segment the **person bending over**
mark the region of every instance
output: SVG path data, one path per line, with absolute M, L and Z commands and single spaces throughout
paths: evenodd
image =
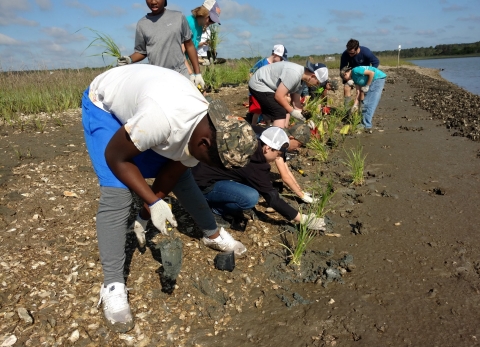
M 226 168 L 246 165 L 256 148 L 255 135 L 249 124 L 227 116 L 221 104 L 213 102 L 209 104 L 194 85 L 180 74 L 171 70 L 147 64 L 136 64 L 114 68 L 96 77 L 82 96 L 82 121 L 87 149 L 100 184 L 100 196 L 96 224 L 99 252 L 105 281 L 101 287 L 100 296 L 107 325 L 116 332 L 126 332 L 134 326 L 124 281 L 125 243 L 133 191 L 145 202 L 144 207 L 135 221 L 135 227 L 144 228 L 150 218 L 155 227 L 166 235 L 166 220 L 175 227 L 177 223 L 168 205 L 163 199 L 172 191 L 203 232 L 203 243 L 214 249 L 224 251 L 230 250 L 241 256 L 247 249 L 222 228 L 218 228 L 210 209 L 192 176 L 189 168 L 201 162 L 212 166 Z M 151 187 L 146 183 L 145 178 L 156 178 Z
M 328 69 L 322 64 L 314 64 L 308 61 L 305 67 L 294 63 L 282 61 L 278 63 L 265 66 L 256 71 L 249 81 L 249 93 L 258 101 L 263 115 L 277 127 L 284 128 L 288 126 L 290 115 L 299 120 L 305 120 L 301 112 L 300 94 L 303 80 L 309 86 L 317 86 L 324 85 L 328 79 Z M 293 108 L 288 102 L 286 97 L 290 92 Z
M 359 41 L 354 39 L 351 39 L 347 42 L 346 49 L 342 54 L 340 64 L 340 71 L 346 67 L 354 68 L 358 66 L 372 66 L 378 68 L 379 64 L 379 60 L 371 51 L 371 50 L 364 46 L 360 46 Z M 350 106 L 351 98 L 351 87 L 354 85 L 345 80 L 343 80 L 344 86 L 344 103 L 346 107 Z M 363 94 L 360 96 L 360 100 L 365 99 Z
M 361 95 L 360 91 L 366 94 L 363 101 L 362 116 L 362 125 L 367 132 L 372 132 L 372 119 L 381 97 L 387 75 L 382 71 L 374 67 L 363 66 L 359 66 L 352 69 L 347 67 L 342 70 L 342 78 L 347 81 L 353 81 L 357 88 L 357 95 L 352 108 L 352 112 L 357 112 L 359 108 Z
M 300 213 L 282 199 L 270 180 L 270 164 L 285 153 L 289 145 L 289 138 L 283 129 L 274 126 L 263 131 L 258 140 L 258 146 L 249 163 L 242 168 L 229 170 L 223 168 L 207 166 L 201 163 L 192 170 L 195 180 L 202 191 L 209 205 L 214 213 L 222 216 L 226 219 L 243 219 L 243 211 L 253 208 L 258 203 L 259 193 L 266 200 L 267 204 L 278 212 L 286 219 L 295 223 L 306 222 L 309 228 L 317 230 L 323 230 L 325 226 L 324 220 L 313 215 L 306 215 Z

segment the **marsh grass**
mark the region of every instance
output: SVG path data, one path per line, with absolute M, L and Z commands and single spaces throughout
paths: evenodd
M 82 54 L 88 49 L 92 47 L 98 47 L 103 51 L 100 53 L 90 55 L 93 56 L 101 56 L 105 65 L 105 57 L 110 57 L 115 58 L 115 62 L 108 65 L 108 67 L 113 67 L 114 63 L 116 63 L 116 59 L 121 57 L 121 51 L 117 44 L 114 41 L 111 36 L 107 35 L 89 27 L 85 27 L 77 31 L 77 32 L 81 30 L 86 29 L 92 32 L 96 36 L 85 49 Z
M 325 186 L 323 190 L 319 192 L 319 197 L 317 196 L 313 196 L 318 198 L 318 200 L 315 204 L 315 213 L 318 217 L 322 217 L 323 218 L 327 213 L 331 211 L 330 202 L 333 197 L 335 194 L 334 187 L 333 189 L 333 184 L 330 180 Z
M 0 72 L 0 120 L 11 125 L 22 125 L 24 115 L 32 115 L 44 112 L 49 114 L 66 110 L 80 107 L 82 93 L 96 76 L 104 71 L 104 69 L 94 69 L 86 68 L 79 70 L 66 69 L 64 70 L 55 70 L 51 71 L 44 69 L 32 71 L 18 71 Z
M 346 156 L 347 154 L 347 159 L 342 162 L 349 168 L 352 184 L 357 185 L 362 185 L 364 182 L 364 170 L 366 155 L 363 154 L 363 148 L 359 143 L 358 146 L 349 150 L 345 150 Z
M 307 227 L 309 222 L 314 218 L 310 213 L 315 210 L 313 209 L 315 208 L 309 207 L 307 215 L 310 217 L 305 221 L 301 222 L 296 225 L 296 230 L 291 240 L 287 236 L 284 232 L 280 235 L 281 241 L 280 245 L 286 249 L 287 253 L 288 265 L 300 266 L 302 257 L 309 245 L 313 240 L 317 234 L 316 230 L 311 230 Z M 301 215 L 302 213 L 301 208 L 299 211 Z
M 321 138 L 316 137 L 312 137 L 309 142 L 308 142 L 306 147 L 314 152 L 314 155 L 311 157 L 321 162 L 325 162 L 328 160 L 329 152 L 328 146 L 323 142 Z

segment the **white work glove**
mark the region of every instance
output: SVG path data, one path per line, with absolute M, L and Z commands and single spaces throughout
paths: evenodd
M 129 64 L 133 63 L 132 62 L 131 58 L 128 56 L 122 56 L 119 58 L 117 58 L 117 66 L 123 66 Z
M 304 121 L 306 120 L 304 116 L 302 115 L 301 110 L 297 109 L 293 109 L 290 113 L 291 116 L 299 120 Z
M 348 86 L 353 87 L 354 83 L 355 82 L 351 79 L 347 81 L 347 85 L 350 85 Z
M 190 80 L 197 88 L 199 84 L 203 90 L 205 87 L 205 83 L 201 74 L 193 74 L 191 75 L 190 76 Z
M 314 120 L 309 120 L 307 123 L 308 127 L 312 130 L 314 130 L 316 128 L 316 124 L 312 121 Z
M 129 230 L 130 232 L 134 232 L 137 238 L 140 248 L 143 248 L 146 244 L 146 236 L 145 238 L 146 231 L 145 229 L 148 222 L 148 220 L 146 220 L 142 219 L 138 214 L 137 217 L 135 221 L 129 226 Z
M 306 192 L 302 192 L 303 194 L 302 200 L 306 203 L 314 203 L 318 201 L 318 198 L 313 198 L 310 193 Z
M 362 87 L 361 86 L 361 91 L 365 93 L 367 93 L 369 91 L 369 87 L 370 86 L 366 85 Z
M 160 199 L 156 201 L 156 202 L 149 206 L 151 217 L 152 222 L 157 229 L 164 235 L 169 235 L 166 225 L 167 220 L 173 227 L 177 227 L 177 223 L 170 208 L 164 200 Z
M 354 113 L 358 112 L 358 105 L 354 105 L 350 110 L 350 113 Z
M 309 215 L 302 214 L 301 217 L 301 222 L 307 224 L 307 228 L 313 230 L 325 230 L 326 225 L 323 218 L 318 218 L 314 213 L 310 213 Z

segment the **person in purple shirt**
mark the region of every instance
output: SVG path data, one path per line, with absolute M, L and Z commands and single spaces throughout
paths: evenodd
M 346 48 L 341 57 L 340 66 L 340 72 L 344 67 L 348 67 L 352 69 L 358 66 L 372 66 L 378 68 L 380 62 L 378 58 L 372 53 L 370 49 L 364 46 L 360 46 L 359 41 L 354 39 L 350 39 L 347 43 Z M 344 85 L 344 100 L 345 106 L 350 106 L 351 100 L 351 88 L 354 84 L 342 78 Z M 361 95 L 359 99 L 363 101 L 365 95 Z

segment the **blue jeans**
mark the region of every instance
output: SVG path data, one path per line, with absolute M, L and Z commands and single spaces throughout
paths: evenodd
M 243 211 L 253 208 L 257 204 L 259 197 L 257 190 L 245 185 L 233 181 L 225 180 L 223 181 L 219 181 L 214 184 L 213 189 L 204 195 L 209 205 L 214 213 L 222 215 L 229 215 L 233 217 L 239 217 L 243 216 Z
M 372 128 L 372 121 L 374 113 L 379 102 L 380 101 L 385 82 L 385 78 L 379 79 L 373 81 L 370 86 L 369 90 L 366 94 L 363 102 L 362 113 L 362 124 L 368 129 Z

